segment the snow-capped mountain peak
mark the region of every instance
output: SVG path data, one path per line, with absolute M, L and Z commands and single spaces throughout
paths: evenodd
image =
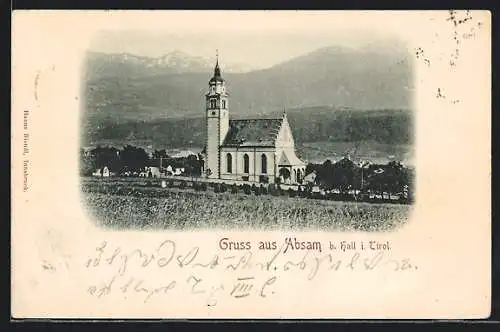
M 122 53 L 112 54 L 91 52 L 91 57 L 95 59 L 101 59 L 103 58 L 114 63 L 120 63 L 126 65 L 137 65 L 152 69 L 164 69 L 175 72 L 208 72 L 212 71 L 216 61 L 216 57 L 210 57 L 194 56 L 179 50 L 175 50 L 158 57 L 152 57 L 140 56 L 128 53 Z M 234 73 L 251 71 L 252 67 L 244 64 L 220 63 L 221 68 L 223 72 Z

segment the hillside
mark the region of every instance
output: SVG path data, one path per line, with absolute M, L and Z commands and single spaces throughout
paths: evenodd
M 337 141 L 343 142 L 369 140 L 387 144 L 411 144 L 413 136 L 412 111 L 398 110 L 336 110 L 324 107 L 315 107 L 286 110 L 296 142 Z M 96 141 L 113 139 L 120 140 L 152 140 L 161 144 L 176 147 L 191 145 L 202 146 L 205 135 L 204 117 L 200 115 L 196 117 L 182 118 L 148 121 L 132 121 L 117 123 L 111 121 L 105 122 L 88 129 L 88 134 L 85 141 L 89 143 Z M 279 112 L 268 114 L 279 116 Z

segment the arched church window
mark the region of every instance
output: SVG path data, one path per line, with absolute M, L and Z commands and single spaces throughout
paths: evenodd
M 261 173 L 263 174 L 267 174 L 267 156 L 264 154 L 262 154 L 261 159 Z
M 211 99 L 210 102 L 210 108 L 216 108 L 216 101 L 215 99 Z
M 227 173 L 232 173 L 232 155 L 229 153 L 227 153 L 226 157 Z
M 248 154 L 244 154 L 243 158 L 244 162 L 244 173 L 249 173 L 249 158 Z

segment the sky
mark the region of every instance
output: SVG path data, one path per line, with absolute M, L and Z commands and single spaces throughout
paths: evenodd
M 269 67 L 276 64 L 313 51 L 320 48 L 331 46 L 340 46 L 354 48 L 362 47 L 375 43 L 383 43 L 390 46 L 392 36 L 367 30 L 345 30 L 332 32 L 318 31 L 298 31 L 290 32 L 285 30 L 273 31 L 227 31 L 175 32 L 163 30 L 123 30 L 117 31 L 110 30 L 98 32 L 91 40 L 88 50 L 109 53 L 127 53 L 152 57 L 158 57 L 175 50 L 179 50 L 191 55 L 213 58 L 218 48 L 220 62 L 243 64 L 255 69 Z

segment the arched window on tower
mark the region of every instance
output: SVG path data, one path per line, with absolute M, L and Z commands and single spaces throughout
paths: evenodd
M 249 173 L 249 158 L 248 154 L 244 154 L 243 158 L 244 162 L 244 173 Z
M 232 155 L 229 153 L 227 153 L 226 157 L 227 173 L 232 173 Z
M 267 156 L 264 154 L 262 154 L 261 159 L 261 173 L 263 174 L 267 174 Z
M 216 108 L 216 100 L 214 99 L 210 99 L 210 108 Z
M 224 100 L 222 100 L 222 108 L 225 109 L 226 107 L 226 101 Z

